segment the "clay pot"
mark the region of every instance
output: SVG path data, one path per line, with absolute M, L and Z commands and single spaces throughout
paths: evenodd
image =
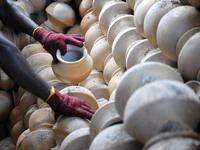
M 70 85 L 66 84 L 59 80 L 51 80 L 47 82 L 49 83 L 49 84 L 53 86 L 53 87 L 59 91 L 63 89 L 68 86 Z
M 144 20 L 144 26 L 143 24 L 144 32 L 144 33 L 146 37 L 154 47 L 158 47 L 157 42 L 156 36 L 157 34 L 157 28 L 160 21 L 163 16 L 168 12 L 174 8 L 182 5 L 180 1 L 178 0 L 160 0 L 153 4 L 146 13 Z
M 189 1 L 187 0 L 180 0 L 182 4 L 189 5 L 191 5 Z
M 56 32 L 63 32 L 63 29 L 68 27 L 72 26 L 76 19 L 76 15 L 74 11 L 70 6 L 65 3 L 61 2 L 52 2 L 51 4 L 47 6 L 45 10 L 46 10 L 47 17 L 48 19 L 43 23 L 52 30 Z
M 26 129 L 25 124 L 24 126 L 23 120 L 21 120 L 15 124 L 12 128 L 10 132 L 10 135 L 14 144 L 16 144 L 19 137 Z
M 0 90 L 0 104 L 1 102 L 0 109 L 0 121 L 4 121 L 8 119 L 9 119 L 9 115 L 11 111 L 13 106 L 12 102 L 12 98 L 10 94 L 11 93 L 6 92 L 8 91 Z
M 142 148 L 142 144 L 137 141 L 132 137 L 129 135 L 128 134 L 125 130 L 124 124 L 120 123 L 109 127 L 100 132 L 93 140 L 90 146 L 89 150 L 106 150 L 111 149 L 120 150 L 124 149 L 129 150 L 141 150 Z
M 97 22 L 95 23 L 93 23 L 89 28 L 85 34 L 85 44 L 84 44 L 88 52 L 89 53 L 90 53 L 93 46 L 96 40 L 103 36 L 104 35 L 101 30 L 99 26 L 99 23 Z
M 38 72 L 38 75 L 46 81 L 49 82 L 47 81 L 58 80 L 57 76 L 55 75 L 51 66 L 49 66 L 45 68 Z
M 190 40 L 190 36 L 191 38 L 195 33 L 200 32 L 200 27 L 197 27 L 193 28 L 185 32 L 179 39 L 176 46 L 176 55 L 179 56 L 181 50 L 187 41 L 189 38 Z
M 126 0 L 126 2 L 131 9 L 133 10 L 134 9 L 135 1 L 137 0 Z
M 22 114 L 21 116 L 21 112 L 19 106 L 20 105 L 18 105 L 14 107 L 11 111 L 9 115 L 9 121 L 11 126 L 13 126 L 23 118 Z
M 38 53 L 48 53 L 43 47 L 41 43 L 37 42 L 31 44 L 29 44 L 24 47 L 21 51 L 22 54 L 26 59 L 32 55 Z
M 182 130 L 188 130 L 192 129 L 193 130 L 197 128 L 200 118 L 198 115 L 193 115 L 191 118 L 191 114 L 198 114 L 200 110 L 199 111 L 200 104 L 199 100 L 197 96 L 192 89 L 185 85 L 185 84 L 178 81 L 168 80 L 159 80 L 161 81 L 156 81 L 145 85 L 134 92 L 129 98 L 124 110 L 124 121 L 126 130 L 128 134 L 134 137 L 141 142 L 145 143 L 154 136 L 164 132 L 170 132 Z M 148 117 L 153 116 L 155 117 Z
M 100 109 L 102 106 L 103 106 L 108 103 L 108 99 L 102 98 L 101 98 L 97 99 L 97 101 Z
M 89 128 L 87 127 L 83 128 L 81 128 L 74 131 L 67 136 L 63 141 L 60 147 L 60 150 L 67 150 L 72 148 L 72 146 L 74 150 L 88 150 L 91 143 Z
M 55 115 L 51 108 L 42 108 L 38 109 L 32 113 L 29 119 L 29 127 L 30 131 L 33 131 L 39 126 L 47 124 L 51 124 L 52 126 L 54 125 L 56 121 L 55 120 Z
M 76 130 L 82 128 L 90 127 L 89 126 L 89 122 L 87 120 L 77 117 L 71 117 L 63 116 L 59 116 L 59 118 L 58 118 L 56 123 L 53 127 L 52 130 L 55 136 L 55 138 L 57 146 L 60 146 L 65 138 L 71 133 Z
M 67 84 L 70 83 L 76 83 L 76 84 L 86 79 L 89 75 L 90 74 L 93 67 L 93 63 L 92 59 L 88 53 L 85 47 L 80 48 L 76 46 L 71 45 L 67 45 L 67 53 L 63 56 L 62 56 L 60 51 L 58 50 L 56 54 L 57 57 L 59 61 L 58 63 L 52 62 L 52 67 L 53 71 L 57 78 Z
M 84 36 L 85 34 L 92 24 L 96 23 L 98 20 L 96 16 L 92 10 L 85 15 L 84 16 L 81 21 L 80 26 L 81 30 L 83 33 Z
M 173 9 L 163 16 L 162 19 L 161 19 L 157 29 L 157 42 L 158 46 L 165 56 L 171 60 L 176 61 L 178 60 L 178 56 L 176 54 L 176 46 L 178 41 L 183 34 L 187 31 L 191 29 L 200 25 L 200 12 L 195 8 L 191 6 L 180 6 Z M 177 26 L 178 28 L 178 29 L 176 28 Z M 166 25 L 167 23 L 167 27 Z
M 116 91 L 116 87 L 110 96 L 109 99 L 110 103 L 111 101 L 115 101 Z
M 34 112 L 38 109 L 37 104 L 33 104 L 35 105 L 30 106 L 27 111 L 23 118 L 24 124 L 26 128 L 29 128 L 29 121 L 30 117 L 32 114 Z
M 56 143 L 55 144 L 55 139 L 53 131 L 48 129 L 40 129 L 42 130 L 38 130 L 28 133 L 21 143 L 21 149 L 32 150 L 38 150 L 40 149 L 45 150 L 49 150 L 54 147 L 55 147 Z
M 30 133 L 30 130 L 28 129 L 24 131 L 19 137 L 16 144 L 16 150 L 21 150 L 21 144 L 23 140 L 26 136 L 27 135 Z
M 101 11 L 104 6 L 104 5 L 108 5 L 106 3 L 108 2 L 109 4 L 110 0 L 93 0 L 92 6 L 94 14 L 98 17 L 96 18 L 99 18 L 99 15 Z M 122 1 L 120 0 L 111 0 L 114 1 Z
M 125 29 L 117 35 L 113 42 L 112 47 L 112 51 L 113 57 L 115 61 L 121 68 L 125 69 L 126 65 L 125 57 L 128 50 L 133 44 L 139 40 L 143 39 L 141 35 L 140 35 L 135 27 L 131 27 L 133 28 L 129 28 Z
M 0 88 L 7 91 L 13 89 L 16 85 L 16 83 L 3 71 L 0 67 Z
M 107 103 L 98 109 L 93 116 L 91 120 L 90 127 L 90 135 L 91 139 L 93 139 L 103 130 L 108 127 L 113 125 L 114 124 L 121 122 L 122 122 L 122 121 L 119 116 L 119 115 L 116 110 L 115 106 L 115 102 L 109 102 Z
M 200 82 L 196 80 L 191 80 L 185 83 L 185 84 L 194 90 L 194 91 L 199 99 L 200 99 Z
M 196 42 L 200 39 L 200 32 L 198 32 L 189 39 L 187 41 L 182 48 L 178 58 L 178 69 L 181 74 L 185 80 L 185 81 L 194 80 L 199 80 L 200 78 L 199 71 L 200 67 L 198 62 L 199 60 L 198 55 L 200 54 L 199 43 L 200 42 Z
M 28 17 L 30 18 L 30 16 L 34 11 L 34 10 L 33 6 L 23 2 L 24 1 L 15 1 L 13 2 L 14 4 L 18 9 L 19 10 Z
M 137 9 L 134 9 L 134 16 L 135 26 L 137 30 L 140 34 L 142 36 L 146 38 L 146 36 L 144 32 L 144 21 L 146 14 L 150 8 L 151 8 L 153 4 L 154 4 L 159 0 L 150 0 L 148 1 L 141 1 L 141 2 L 137 7 Z
M 67 33 L 65 34 L 79 34 L 83 36 L 83 33 L 82 32 L 79 24 L 75 24 L 77 25 L 74 25 L 68 29 Z
M 124 109 L 129 98 L 137 89 L 151 82 L 155 82 L 154 81 L 167 79 L 174 80 L 181 82 L 183 82 L 183 80 L 180 74 L 173 68 L 165 64 L 157 62 L 148 62 L 144 63 L 138 64 L 129 69 L 124 73 L 119 82 L 117 87 L 116 88 L 116 94 L 115 98 L 116 104 L 116 108 L 120 116 L 123 118 L 124 110 Z
M 183 132 L 165 133 L 161 134 L 152 138 L 147 144 L 145 144 L 144 150 L 153 150 L 161 148 L 164 150 L 173 149 L 189 150 L 188 149 L 196 150 L 198 149 L 200 144 L 199 137 L 195 132 L 189 131 L 181 131 Z
M 63 94 L 68 94 L 70 96 L 74 96 L 84 100 L 89 104 L 94 111 L 96 111 L 98 108 L 99 107 L 95 97 L 90 90 L 87 89 L 83 87 L 79 86 L 69 86 L 65 88 L 60 91 Z
M 83 18 L 88 10 L 91 8 L 92 8 L 92 0 L 82 0 L 79 6 L 79 14 L 81 18 Z
M 108 84 L 108 92 L 110 96 L 112 93 L 116 88 L 122 76 L 125 71 L 126 70 L 121 69 L 119 70 L 117 70 L 119 71 L 115 73 L 112 77 Z
M 106 3 L 102 9 L 99 15 L 98 21 L 99 23 L 100 29 L 101 29 L 103 34 L 106 35 L 107 35 L 107 33 L 109 26 L 114 18 L 118 16 L 118 15 L 125 14 L 133 14 L 133 12 L 129 7 L 127 3 L 122 1 L 108 1 L 110 2 Z
M 4 139 L 0 141 L 0 149 L 5 150 L 14 150 L 15 148 L 15 146 L 13 142 L 12 141 L 11 137 L 8 137 L 4 138 Z
M 123 14 L 121 15 L 120 15 L 113 19 L 109 26 L 107 33 L 108 41 L 111 47 L 112 47 L 113 42 L 116 37 L 119 33 L 127 28 L 131 27 L 135 27 L 134 20 L 134 15 L 128 14 Z
M 103 71 L 104 67 L 104 61 L 107 56 L 112 52 L 112 50 L 108 42 L 107 36 L 103 36 L 101 37 L 95 41 L 95 42 L 91 50 L 90 54 L 94 64 L 95 68 L 96 68 L 101 71 Z M 99 57 L 100 56 L 102 57 Z
M 47 20 L 47 16 L 45 11 L 43 11 L 35 15 L 34 21 L 39 25 L 42 25 L 44 22 L 45 21 Z
M 105 65 L 104 68 L 103 73 L 103 77 L 106 83 L 108 84 L 112 77 L 115 71 L 119 70 L 120 69 L 121 69 L 117 64 L 112 56 Z
M 126 54 L 126 68 L 128 69 L 135 65 L 139 63 L 144 63 L 150 61 L 152 61 L 164 63 L 172 67 L 177 68 L 177 63 L 168 59 L 168 58 L 164 56 L 159 48 L 155 48 L 149 41 L 148 39 L 143 39 L 145 40 L 140 40 L 136 43 L 131 46 Z

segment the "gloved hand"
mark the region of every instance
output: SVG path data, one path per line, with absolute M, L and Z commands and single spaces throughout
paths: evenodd
M 59 92 L 53 87 L 52 86 L 51 92 L 49 96 L 46 101 L 54 111 L 56 114 L 60 114 L 70 116 L 77 116 L 82 118 L 86 118 L 90 120 L 91 120 L 92 117 L 94 113 L 94 111 L 87 103 L 87 102 L 78 98 L 73 96 L 69 96 L 68 94 L 62 94 Z
M 80 47 L 84 46 L 83 45 L 84 39 L 85 41 L 84 37 L 78 34 L 70 34 L 56 33 L 51 31 L 49 32 L 44 29 L 41 27 L 37 27 L 33 32 L 32 34 L 34 38 L 42 44 L 45 50 L 46 50 L 52 55 L 55 62 L 59 62 L 58 61 L 56 57 L 56 52 L 58 48 L 61 52 L 61 55 L 63 55 L 67 52 L 67 48 L 66 44 L 71 44 Z

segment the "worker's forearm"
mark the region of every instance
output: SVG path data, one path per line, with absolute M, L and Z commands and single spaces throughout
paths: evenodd
M 0 21 L 1 19 L 3 23 L 14 28 L 31 36 L 33 31 L 38 25 L 32 20 L 24 14 L 17 8 L 13 2 L 6 0 L 0 5 Z

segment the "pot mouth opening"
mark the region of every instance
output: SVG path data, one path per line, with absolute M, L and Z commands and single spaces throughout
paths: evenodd
M 66 54 L 62 56 L 60 50 L 58 49 L 56 53 L 56 55 L 57 59 L 61 62 L 65 62 L 70 63 L 78 62 L 85 58 L 88 53 L 86 48 L 84 46 L 82 47 L 81 48 L 76 46 L 67 44 L 67 50 Z

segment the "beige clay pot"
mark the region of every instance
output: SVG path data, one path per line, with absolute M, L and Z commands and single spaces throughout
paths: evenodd
M 83 33 L 82 32 L 79 24 L 75 24 L 77 25 L 74 25 L 68 29 L 67 33 L 65 34 L 79 34 L 83 36 Z
M 193 0 L 188 0 L 188 1 L 190 4 L 191 5 L 197 8 L 197 9 L 200 8 L 200 2 Z
M 84 16 L 81 21 L 80 26 L 81 30 L 83 33 L 84 36 L 85 34 L 92 24 L 97 22 L 98 20 L 96 16 L 93 11 L 92 9 L 90 12 L 89 12 L 85 15 Z
M 105 59 L 112 51 L 110 44 L 108 42 L 107 36 L 102 36 L 102 37 L 96 40 L 91 50 L 90 54 L 94 64 L 94 67 L 101 71 L 103 71 L 104 67 L 104 61 Z
M 45 10 L 46 10 L 47 16 L 48 19 L 43 23 L 52 30 L 56 32 L 63 32 L 63 29 L 68 27 L 72 26 L 76 19 L 76 16 L 74 10 L 68 5 L 64 3 L 60 2 L 52 2 L 51 4 L 47 6 Z
M 58 79 L 54 73 L 52 67 L 50 66 L 47 67 L 38 72 L 38 75 L 46 81 L 48 82 L 54 80 L 58 80 Z
M 11 126 L 13 126 L 22 119 L 23 119 L 23 115 L 22 117 L 21 112 L 19 106 L 20 105 L 18 105 L 14 107 L 11 111 L 9 115 L 9 121 Z
M 178 69 L 181 74 L 185 80 L 185 81 L 194 80 L 199 80 L 200 78 L 199 71 L 200 67 L 199 58 L 200 51 L 199 46 L 200 32 L 199 32 L 195 34 L 190 38 L 189 38 L 182 48 L 178 58 Z
M 65 88 L 60 91 L 63 94 L 68 94 L 69 96 L 73 96 L 78 97 L 78 98 L 86 101 L 91 107 L 95 112 L 99 107 L 95 97 L 93 93 L 89 90 L 88 89 L 81 86 L 69 86 Z
M 49 83 L 49 84 L 53 86 L 53 87 L 59 91 L 67 87 L 68 85 L 69 87 L 69 85 L 59 80 L 51 80 L 47 82 Z
M 116 110 L 115 106 L 115 102 L 109 102 L 105 104 L 100 108 L 96 111 L 91 120 L 90 127 L 90 136 L 92 140 L 103 130 L 112 125 L 123 121 L 121 120 L 119 115 Z
M 124 124 L 120 123 L 118 124 L 116 124 L 109 127 L 100 132 L 93 140 L 90 146 L 89 150 L 106 150 L 111 149 L 120 150 L 124 149 L 129 150 L 141 150 L 143 146 L 143 145 L 134 139 L 134 138 L 129 135 L 128 134 L 125 130 Z
M 86 128 L 81 128 L 74 131 L 67 136 L 63 141 L 60 147 L 60 150 L 67 150 L 72 148 L 73 146 L 73 150 L 88 150 L 91 143 L 89 128 L 90 127 L 84 127 Z
M 0 121 L 4 121 L 8 119 L 9 119 L 9 115 L 11 111 L 13 106 L 12 101 L 12 97 L 9 92 L 8 92 L 4 90 L 0 90 L 0 104 L 1 102 L 0 109 Z
M 168 12 L 174 8 L 182 5 L 180 1 L 178 0 L 162 0 L 158 1 L 151 6 L 147 12 L 144 19 L 144 32 L 146 37 L 154 47 L 158 47 L 157 42 L 156 36 L 157 34 L 157 28 L 160 21 L 163 16 Z
M 71 133 L 76 130 L 79 129 L 89 127 L 89 122 L 87 120 L 77 117 L 71 117 L 63 116 L 59 116 L 59 118 L 58 118 L 56 123 L 53 127 L 52 130 L 55 136 L 56 144 L 59 148 L 65 138 Z
M 10 90 L 12 90 L 16 85 L 16 83 L 3 71 L 0 67 L 0 88 L 7 91 Z
M 15 149 L 17 150 L 21 150 L 21 144 L 23 140 L 30 132 L 29 128 L 28 130 L 27 128 L 19 137 L 16 144 Z
M 141 35 L 140 35 L 135 27 L 130 27 L 132 28 L 128 28 L 119 33 L 114 40 L 112 46 L 112 51 L 113 57 L 116 63 L 123 69 L 125 69 L 126 65 L 125 57 L 128 50 L 131 46 L 139 40 L 143 39 Z
M 157 62 L 148 62 L 144 63 L 138 64 L 129 69 L 124 73 L 119 82 L 117 87 L 116 88 L 116 93 L 115 98 L 116 104 L 116 108 L 120 116 L 123 118 L 124 113 L 124 109 L 129 98 L 137 89 L 151 82 L 155 82 L 154 81 L 167 79 L 174 80 L 181 82 L 183 82 L 183 80 L 180 74 L 173 68 L 165 64 Z
M 189 1 L 187 0 L 180 0 L 182 4 L 189 5 L 191 5 Z
M 178 81 L 168 80 L 159 80 L 161 81 L 156 81 L 145 85 L 134 92 L 129 98 L 124 110 L 124 121 L 126 130 L 128 134 L 134 137 L 142 143 L 146 143 L 148 140 L 157 135 L 164 132 L 172 132 L 178 130 L 188 130 L 192 129 L 193 130 L 197 128 L 200 119 L 199 115 L 193 115 L 191 118 L 191 114 L 199 114 L 200 103 L 198 98 L 194 91 L 183 83 Z M 174 129 L 173 126 L 178 127 Z M 153 116 L 155 117 L 148 117 Z
M 93 24 L 89 27 L 89 28 L 85 34 L 85 42 L 84 44 L 89 54 L 90 54 L 92 48 L 96 40 L 103 36 L 104 35 L 101 30 L 99 26 L 99 23 L 97 22 Z
M 144 150 L 152 150 L 159 149 L 161 147 L 166 150 L 169 149 L 173 149 L 190 150 L 188 149 L 194 150 L 199 148 L 200 144 L 199 137 L 195 132 L 189 131 L 179 131 L 181 132 L 169 133 L 164 133 L 154 137 L 145 144 Z
M 15 149 L 15 145 L 12 141 L 11 137 L 6 137 L 0 141 L 0 149 L 5 150 L 14 150 Z
M 21 150 L 38 150 L 40 149 L 45 150 L 49 150 L 54 147 L 55 147 L 56 143 L 55 144 L 55 139 L 53 131 L 49 129 L 40 129 L 42 130 L 38 130 L 28 133 L 24 139 L 22 140 L 21 145 Z
M 137 0 L 126 0 L 126 2 L 131 9 L 133 10 L 134 9 L 135 1 Z
M 200 13 L 195 7 L 189 6 L 180 6 L 173 9 L 163 16 L 162 19 L 161 19 L 157 29 L 157 42 L 158 46 L 165 56 L 171 60 L 176 61 L 178 60 L 178 56 L 176 54 L 176 46 L 178 41 L 183 34 L 187 31 L 191 29 L 200 25 Z M 166 25 L 167 23 L 167 27 Z
M 83 18 L 88 10 L 91 8 L 92 8 L 92 0 L 82 0 L 79 6 L 79 13 L 81 18 Z
M 194 90 L 194 91 L 199 99 L 200 99 L 200 82 L 197 80 L 191 80 L 185 83 L 185 84 Z
M 59 61 L 58 63 L 52 62 L 52 67 L 53 71 L 57 78 L 67 84 L 71 83 L 75 83 L 77 84 L 82 81 L 86 79 L 89 75 L 90 74 L 93 67 L 93 62 L 91 57 L 88 53 L 85 47 L 80 48 L 76 46 L 71 45 L 67 45 L 67 52 L 63 57 L 61 54 L 59 50 L 58 50 L 56 55 Z
M 113 42 L 116 37 L 119 33 L 127 28 L 131 27 L 135 27 L 134 20 L 134 15 L 130 14 L 124 14 L 120 15 L 113 19 L 114 20 L 110 23 L 107 33 L 108 41 L 111 47 L 112 47 Z
M 146 14 L 148 11 L 152 6 L 154 4 L 158 1 L 160 0 L 149 0 L 147 1 L 141 1 L 141 3 L 136 7 L 138 8 L 133 10 L 135 10 L 134 13 L 134 20 L 136 28 L 140 35 L 144 37 L 145 39 L 146 37 L 144 30 L 144 21 Z
M 133 14 L 133 12 L 129 7 L 127 3 L 122 1 L 108 1 L 110 2 L 106 3 L 102 9 L 99 15 L 98 21 L 99 23 L 100 29 L 101 29 L 103 34 L 106 35 L 107 35 L 107 33 L 109 26 L 113 20 L 115 18 L 120 15 L 125 14 Z
M 54 125 L 56 121 L 55 120 L 55 115 L 51 108 L 41 108 L 39 109 L 38 109 L 32 113 L 29 119 L 29 127 L 30 131 L 32 131 L 37 130 L 35 129 L 39 127 L 38 126 L 47 125 L 51 124 L 53 128 L 53 124 Z

